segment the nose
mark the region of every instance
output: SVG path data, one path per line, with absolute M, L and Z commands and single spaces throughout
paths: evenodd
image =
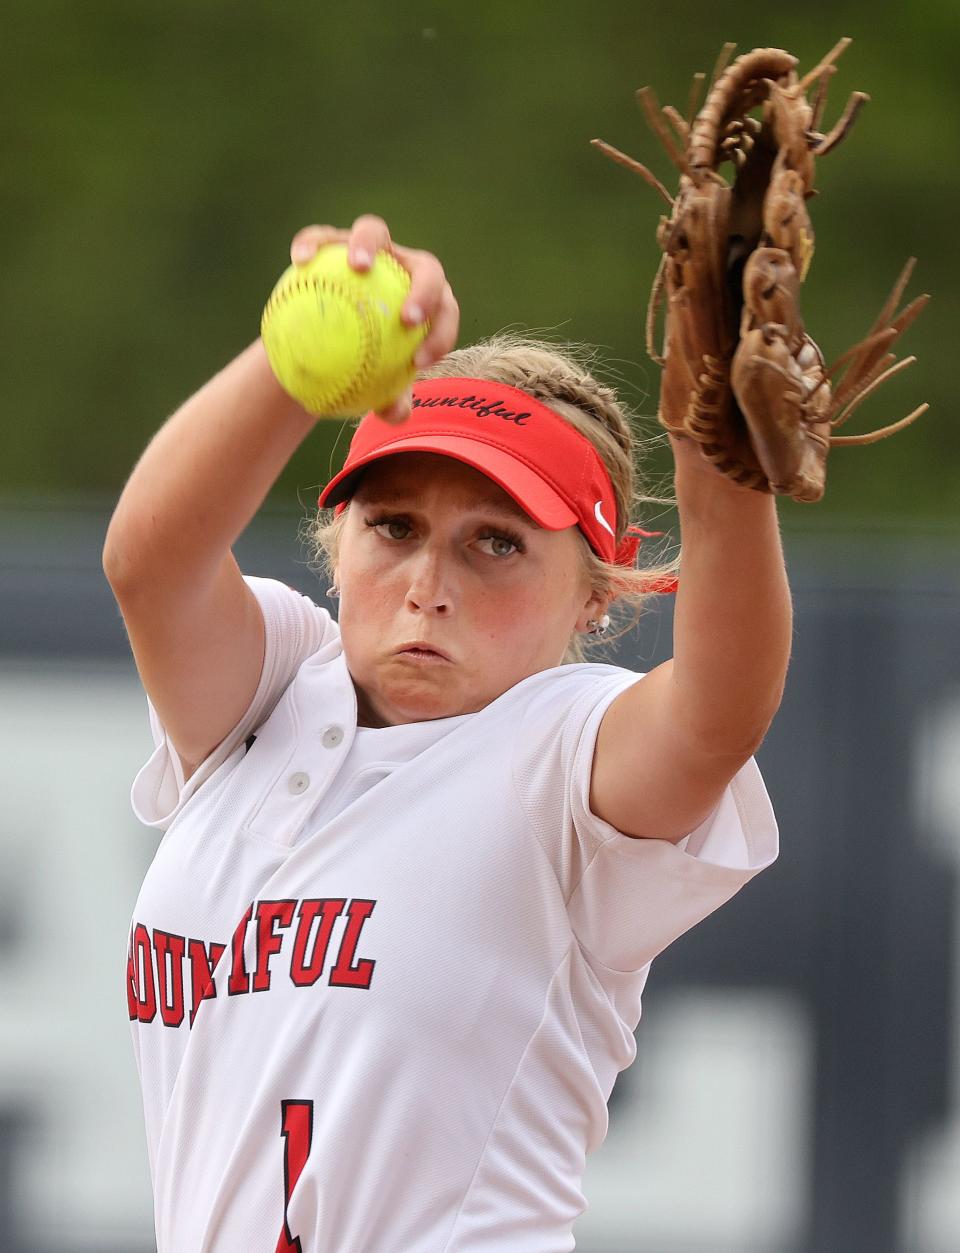
M 411 558 L 408 589 L 406 595 L 408 607 L 421 612 L 432 612 L 441 615 L 449 614 L 453 604 L 451 581 L 452 575 L 449 564 L 438 549 L 431 545 L 426 544 Z

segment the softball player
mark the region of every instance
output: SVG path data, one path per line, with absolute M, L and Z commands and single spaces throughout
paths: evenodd
M 684 542 L 673 659 L 648 674 L 582 660 L 581 641 L 604 635 L 612 603 L 649 594 L 651 577 L 633 569 L 638 537 L 627 528 L 634 489 L 629 426 L 613 395 L 572 360 L 536 343 L 504 337 L 454 352 L 458 307 L 436 257 L 393 244 L 383 220 L 365 216 L 349 232 L 309 227 L 294 239 L 294 260 L 333 240 L 346 241 L 357 270 L 388 248 L 412 275 L 405 320 L 431 319 L 413 392 L 358 425 L 343 469 L 325 486 L 313 539 L 332 576 L 339 617 L 277 581 L 241 575 L 230 549 L 315 421 L 279 389 L 258 340 L 192 397 L 155 436 L 121 493 L 103 555 L 147 696 L 155 750 L 132 785 L 134 812 L 163 835 L 137 901 L 130 931 L 125 988 L 143 1094 L 159 1253 L 299 1250 L 304 1253 L 557 1253 L 572 1249 L 586 1155 L 603 1141 L 614 1078 L 633 1060 L 641 994 L 654 957 L 777 857 L 777 827 L 753 756 L 780 701 L 790 643 L 790 606 L 772 498 L 734 486 L 676 440 L 676 488 Z

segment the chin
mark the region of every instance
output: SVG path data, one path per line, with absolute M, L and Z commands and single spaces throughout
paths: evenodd
M 415 681 L 386 681 L 380 685 L 378 704 L 388 710 L 392 721 L 418 722 L 450 717 L 465 712 L 462 697 L 450 689 L 449 683 L 433 683 L 419 679 Z
M 425 721 L 454 716 L 465 711 L 448 694 L 441 692 L 424 692 L 422 693 L 406 693 L 399 695 L 391 702 L 394 708 L 408 721 Z

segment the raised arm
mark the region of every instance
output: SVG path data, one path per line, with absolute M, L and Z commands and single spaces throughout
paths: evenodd
M 619 696 L 607 710 L 599 731 L 592 776 L 591 801 L 592 810 L 624 833 L 678 840 L 709 816 L 732 777 L 760 745 L 781 700 L 790 652 L 792 611 L 774 496 L 738 486 L 709 466 L 691 441 L 672 438 L 682 549 L 681 570 L 675 610 L 674 656 Z
M 155 435 L 128 480 L 109 525 L 103 552 L 103 567 L 122 613 L 141 680 L 182 760 L 186 778 L 234 727 L 249 705 L 258 684 L 263 661 L 264 627 L 259 605 L 244 581 L 230 549 L 256 513 L 290 457 L 310 432 L 316 420 L 280 389 L 259 338 L 192 396 Z M 323 243 L 348 242 L 356 270 L 366 269 L 378 249 L 390 248 L 411 273 L 411 290 L 402 315 L 411 323 L 426 315 L 433 325 L 420 351 L 428 363 L 452 348 L 457 332 L 457 310 L 439 262 L 431 255 L 394 245 L 381 218 L 360 217 L 350 232 L 328 227 L 307 227 L 296 235 L 290 248 L 295 261 L 307 260 Z M 410 409 L 405 396 L 382 415 L 389 420 L 401 420 Z
M 274 379 L 261 344 L 257 340 L 190 398 L 155 435 L 127 482 L 109 526 L 103 552 L 103 567 L 121 611 L 142 683 L 182 760 L 185 778 L 241 719 L 257 688 L 263 659 L 264 627 L 258 603 L 244 581 L 230 548 L 259 508 L 276 478 L 315 422 L 286 395 Z

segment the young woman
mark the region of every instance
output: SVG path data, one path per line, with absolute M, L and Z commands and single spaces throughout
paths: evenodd
M 647 674 L 582 660 L 581 641 L 600 640 L 616 603 L 641 601 L 664 575 L 634 569 L 632 431 L 612 391 L 551 347 L 505 336 L 454 352 L 459 310 L 436 257 L 394 244 L 382 219 L 361 217 L 349 232 L 310 226 L 294 238 L 294 261 L 333 241 L 347 242 L 357 270 L 388 248 L 411 272 L 406 321 L 431 320 L 413 392 L 358 425 L 343 470 L 324 488 L 312 537 L 339 599 L 338 617 L 275 580 L 241 575 L 230 549 L 315 421 L 276 384 L 258 341 L 208 383 L 157 433 L 126 485 L 109 528 L 103 557 L 146 692 L 156 750 L 133 783 L 134 812 L 164 834 L 134 909 L 126 988 L 144 1100 L 159 1253 L 277 1249 L 317 1253 L 559 1253 L 572 1248 L 585 1156 L 603 1141 L 613 1080 L 633 1060 L 642 989 L 654 957 L 777 857 L 777 826 L 753 757 L 782 698 L 792 620 L 773 497 L 739 488 L 712 470 L 691 445 L 673 441 L 684 559 L 676 601 L 674 658 Z

